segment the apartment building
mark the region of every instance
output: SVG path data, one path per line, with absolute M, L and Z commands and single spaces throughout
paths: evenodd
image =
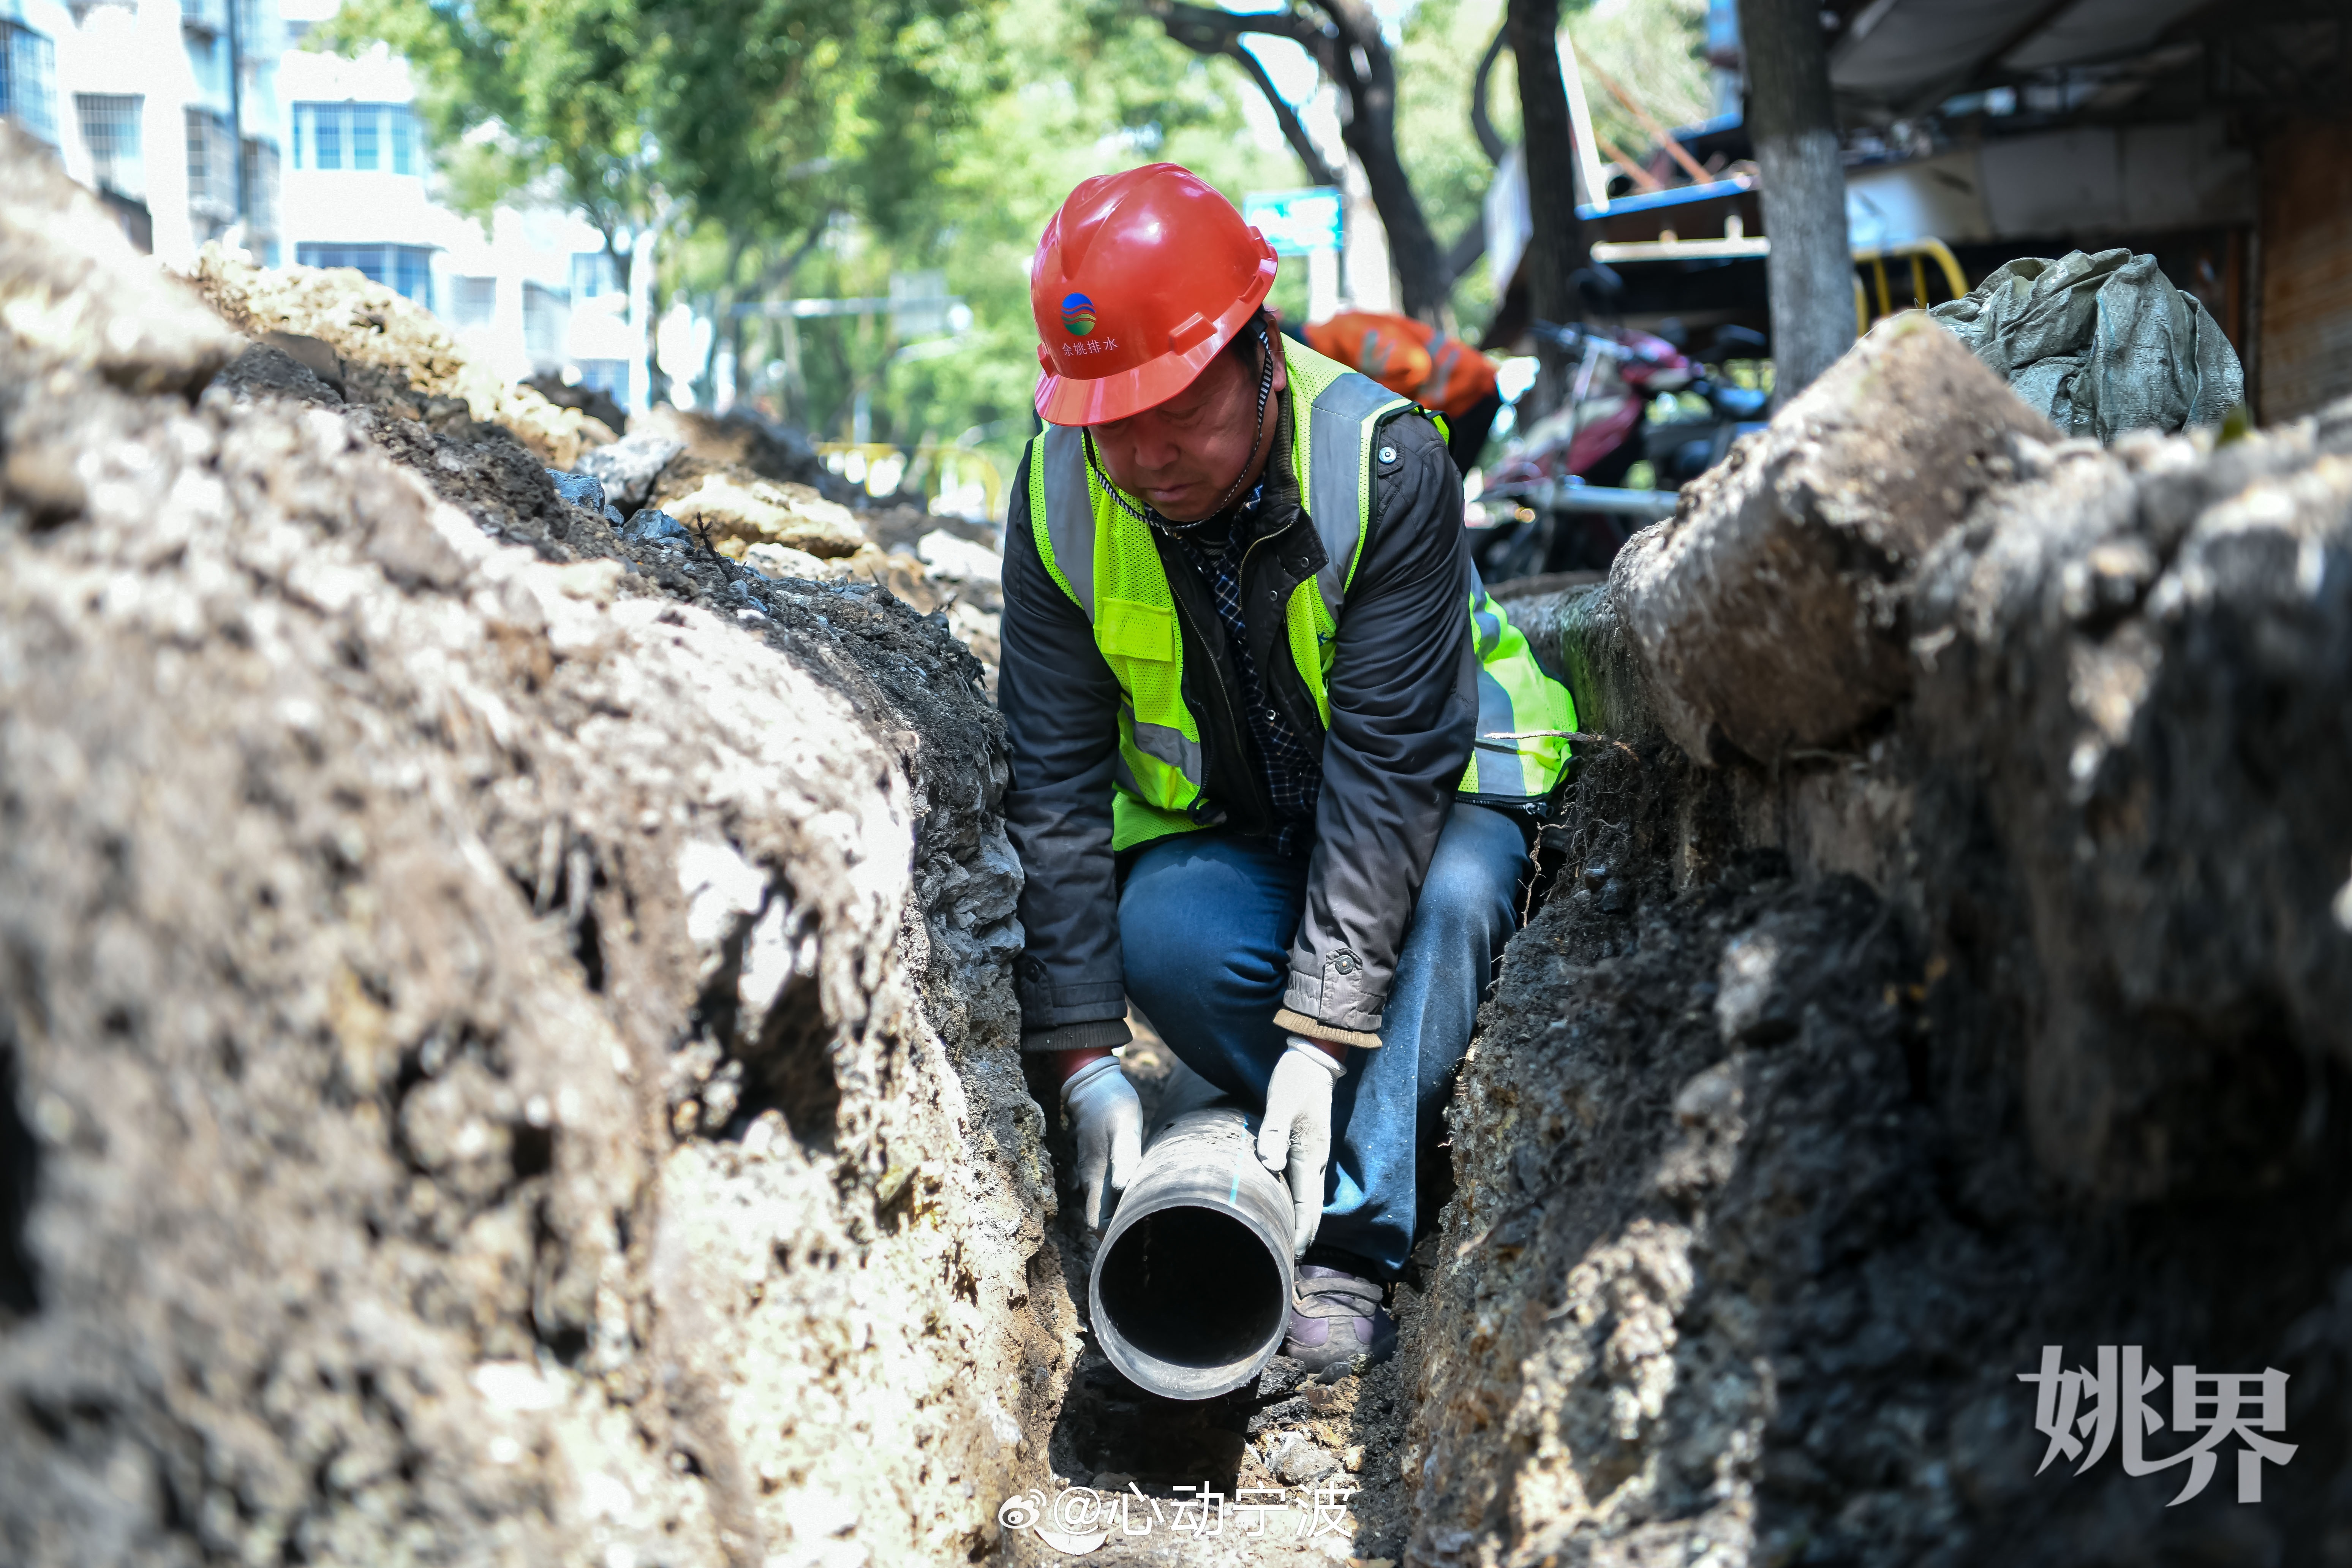
M 57 150 L 69 175 L 99 192 L 136 244 L 183 268 L 207 241 L 228 238 L 265 259 L 277 259 L 279 165 L 283 140 L 275 76 L 284 38 L 273 0 L 0 0 L 0 114 Z
M 509 378 L 550 372 L 606 389 L 629 406 L 643 406 L 645 342 L 602 236 L 573 212 L 499 207 L 486 225 L 438 202 L 407 64 L 381 47 L 352 59 L 303 47 L 305 34 L 334 15 L 336 0 L 0 0 L 0 115 L 56 149 L 68 174 L 99 193 L 138 247 L 184 271 L 208 241 L 241 247 L 264 264 L 354 268 L 439 314 L 477 358 Z

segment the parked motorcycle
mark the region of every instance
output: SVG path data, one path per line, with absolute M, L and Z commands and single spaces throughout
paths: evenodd
M 1680 412 L 1673 418 L 1652 417 L 1643 430 L 1644 454 L 1652 461 L 1657 488 L 1675 490 L 1724 459 L 1738 437 L 1762 428 L 1769 391 L 1740 386 L 1724 378 L 1718 367 L 1734 360 L 1761 358 L 1768 343 L 1762 333 L 1728 324 L 1718 329 L 1692 377 L 1681 389 L 1679 402 L 1686 410 L 1692 398 L 1705 399 L 1705 413 Z
M 1707 366 L 1762 351 L 1762 336 L 1735 326 L 1719 330 L 1706 362 L 1694 359 L 1665 337 L 1628 328 L 1538 321 L 1533 335 L 1576 360 L 1570 395 L 1563 406 L 1528 428 L 1517 451 L 1484 478 L 1484 489 L 1470 513 L 1474 554 L 1483 579 L 1490 584 L 1542 573 L 1602 571 L 1634 531 L 1672 512 L 1678 487 L 1723 458 L 1736 437 L 1756 427 L 1768 394 L 1734 385 Z M 1690 394 L 1705 399 L 1706 412 L 1654 422 L 1649 416 L 1654 400 L 1665 394 Z M 1646 458 L 1653 466 L 1654 489 L 1622 488 L 1632 466 Z

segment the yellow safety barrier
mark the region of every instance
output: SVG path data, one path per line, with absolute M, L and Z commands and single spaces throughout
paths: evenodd
M 1969 291 L 1965 277 L 1950 248 L 1938 238 L 1925 237 L 1887 247 L 1856 247 L 1852 254 L 1856 267 L 1869 266 L 1874 282 L 1877 310 L 1874 314 L 1863 278 L 1858 273 L 1853 279 L 1857 332 L 1866 332 L 1873 321 L 1895 312 L 1886 265 L 1890 259 L 1910 261 L 1911 297 L 1916 308 L 1926 309 L 1930 301 L 1925 261 L 1935 261 L 1952 299 L 1963 298 Z

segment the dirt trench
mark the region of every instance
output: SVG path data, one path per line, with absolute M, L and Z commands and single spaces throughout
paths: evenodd
M 669 463 L 476 380 L 427 333 L 428 369 L 402 371 L 411 323 L 357 320 L 319 367 L 233 332 L 0 128 L 0 1542 L 7 1562 L 595 1563 L 604 1568 L 1055 1561 L 1671 1564 L 2352 1562 L 2339 1500 L 2352 1485 L 2352 410 L 2241 442 L 2059 443 L 1933 329 L 1885 329 L 1622 555 L 1609 583 L 1515 596 L 1513 616 L 1575 689 L 1589 739 L 1450 1113 L 1455 1193 L 1397 1289 L 1397 1361 L 1320 1383 L 1279 1363 L 1250 1391 L 1195 1407 L 1144 1399 L 1090 1350 L 1079 1315 L 1088 1247 L 1056 1216 L 1057 1145 L 1023 1076 L 1010 984 L 1018 871 L 1000 828 L 1004 752 L 974 633 L 984 582 L 772 578 L 698 539 L 646 540 L 561 494 L 517 418 L 649 500 Z M 2050 1345 L 2144 1344 L 2153 1366 L 2286 1372 L 2288 1463 L 2241 1505 L 2231 1470 L 2170 1511 L 2177 1477 L 2047 1469 L 2021 1373 Z M 1057 1545 L 1021 1511 L 1078 1491 L 1120 1505 Z M 688 454 L 676 480 L 793 463 L 745 438 Z M 1168 1057 L 1146 1032 L 1125 1063 L 1148 1099 Z M 1259 1508 L 1181 1529 L 1202 1487 Z M 921 537 L 904 517 L 866 526 L 878 551 Z
M 994 808 L 1004 781 L 1001 732 L 974 662 L 945 628 L 877 586 L 771 581 L 707 550 L 635 550 L 598 513 L 567 504 L 510 435 L 458 409 L 403 412 L 217 377 L 247 347 L 191 291 L 132 256 L 34 149 L 0 146 L 0 1052 L 10 1090 L 0 1123 L 0 1557 L 12 1563 L 350 1562 L 832 1564 L 961 1561 L 991 1549 L 998 1500 L 1033 1478 L 1076 1340 L 1045 1230 L 1055 1199 L 1015 1053 L 1013 863 Z
M 1617 560 L 1608 584 L 1519 601 L 1514 613 L 1575 685 L 1591 744 L 1555 845 L 1562 880 L 1510 948 L 1451 1115 L 1460 1197 L 1445 1213 L 1426 1304 L 1403 1349 L 1414 1564 L 2327 1564 L 2352 1561 L 2352 407 L 2217 448 L 2210 437 L 2059 443 L 1932 326 L 1881 330 Z M 2174 1468 L 2126 1474 L 2122 1438 L 2094 1466 L 2091 1394 L 2074 1453 L 2056 1458 L 2023 1375 L 2054 1345 L 2070 1369 L 2139 1346 L 2153 1373 L 2145 1457 Z M 2209 1374 L 2284 1372 L 2284 1462 L 2259 1467 L 2259 1501 L 2241 1501 L 2236 1436 L 2195 1498 L 2174 1387 L 2185 1364 Z

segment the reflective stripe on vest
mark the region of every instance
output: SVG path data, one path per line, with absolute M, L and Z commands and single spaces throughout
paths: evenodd
M 1032 530 L 1048 574 L 1088 618 L 1099 650 L 1122 688 L 1113 836 L 1117 849 L 1208 824 L 1191 816 L 1205 784 L 1205 757 L 1195 721 L 1181 695 L 1181 648 L 1173 600 L 1150 526 L 1118 504 L 1087 458 L 1084 430 L 1051 426 L 1031 442 L 1029 496 Z M 1367 378 L 1295 343 L 1286 346 L 1294 407 L 1305 405 L 1305 418 L 1293 418 L 1293 468 L 1327 560 L 1311 584 L 1300 584 L 1286 609 L 1286 640 L 1327 728 L 1329 722 L 1328 675 L 1342 605 L 1369 536 L 1372 471 L 1381 422 L 1410 405 Z M 1576 718 L 1568 692 L 1538 668 L 1523 636 L 1475 579 L 1468 612 L 1480 663 L 1477 740 L 1460 787 L 1463 795 L 1497 802 L 1548 795 L 1570 759 L 1567 740 L 1527 731 L 1574 730 Z

